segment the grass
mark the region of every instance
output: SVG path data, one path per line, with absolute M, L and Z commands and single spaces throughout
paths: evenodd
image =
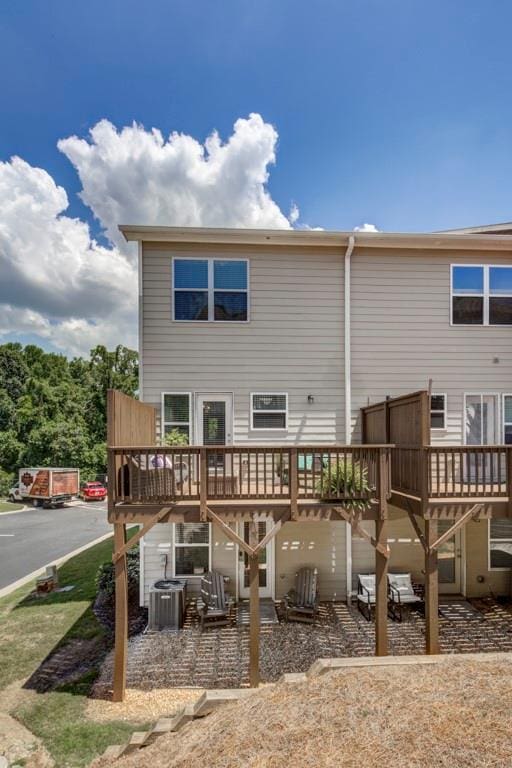
M 24 506 L 24 504 L 14 503 L 7 501 L 0 500 L 0 514 L 6 512 L 10 512 L 22 509 Z
M 43 598 L 31 596 L 32 585 L 25 586 L 0 600 L 0 690 L 17 680 L 25 680 L 31 676 L 50 652 L 76 639 L 97 640 L 99 645 L 106 643 L 104 630 L 94 614 L 92 607 L 96 595 L 95 578 L 99 566 L 112 558 L 112 539 L 107 539 L 66 562 L 59 570 L 60 586 L 75 585 L 71 592 L 52 593 Z M 37 701 L 19 707 L 13 714 L 32 732 L 40 737 L 54 759 L 56 768 L 82 768 L 110 744 L 126 740 L 130 733 L 139 727 L 120 722 L 96 723 L 85 717 L 86 700 L 98 671 L 92 668 L 79 680 L 48 693 L 37 695 Z

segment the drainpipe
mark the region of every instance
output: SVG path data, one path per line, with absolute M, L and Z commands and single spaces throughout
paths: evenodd
M 355 236 L 350 234 L 344 260 L 344 384 L 345 406 L 345 445 L 351 444 L 351 405 L 352 401 L 351 388 L 351 258 L 355 245 Z M 347 602 L 350 606 L 352 591 L 352 529 L 349 523 L 346 523 L 346 592 Z

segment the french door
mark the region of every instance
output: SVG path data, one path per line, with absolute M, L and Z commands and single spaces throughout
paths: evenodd
M 269 598 L 273 597 L 274 561 L 274 540 L 273 538 L 259 554 L 259 598 Z M 239 547 L 239 558 L 238 562 L 239 574 L 239 596 L 242 598 L 249 598 L 250 588 L 249 559 L 247 554 Z M 259 543 L 271 529 L 274 524 L 273 520 L 270 516 L 266 516 L 257 523 L 257 535 Z M 240 522 L 238 528 L 238 534 L 249 544 L 250 522 Z
M 490 445 L 499 443 L 500 439 L 499 432 L 499 398 L 498 394 L 476 393 L 474 394 L 466 394 L 464 400 L 464 443 L 469 446 Z M 490 461 L 496 461 L 497 457 L 482 455 L 469 455 L 465 467 L 465 481 L 472 482 L 479 478 L 490 476 Z
M 222 446 L 231 444 L 233 440 L 233 394 L 204 393 L 196 395 L 196 429 L 197 441 L 200 445 L 211 446 Z M 209 452 L 209 469 L 225 469 L 226 456 L 220 450 L 219 453 Z

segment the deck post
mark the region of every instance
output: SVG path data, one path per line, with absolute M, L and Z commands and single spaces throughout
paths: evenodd
M 258 687 L 260 681 L 259 666 L 260 617 L 259 604 L 259 558 L 258 554 L 249 556 L 250 594 L 250 687 Z M 257 545 L 257 523 L 251 522 L 250 527 L 249 544 L 254 549 Z
M 425 526 L 425 616 L 426 650 L 426 654 L 439 654 L 438 590 L 438 556 L 437 549 L 433 549 L 432 546 L 438 537 L 438 527 L 437 520 L 425 519 Z
M 128 628 L 128 595 L 127 564 L 126 553 L 114 563 L 115 575 L 115 640 L 114 663 L 113 694 L 113 702 L 123 701 L 125 696 Z M 114 553 L 123 548 L 126 542 L 126 526 L 122 523 L 114 523 Z
M 379 515 L 376 521 L 375 538 L 376 542 L 375 553 L 376 592 L 375 617 L 375 655 L 384 656 L 388 654 L 388 628 L 387 624 L 388 602 L 388 587 L 387 580 L 389 553 L 387 540 L 388 528 L 387 494 L 388 464 L 389 456 L 385 449 L 380 448 L 378 458 L 378 481 L 377 490 L 379 501 Z

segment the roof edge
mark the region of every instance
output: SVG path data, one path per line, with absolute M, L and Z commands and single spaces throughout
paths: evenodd
M 183 227 L 120 225 L 119 229 L 127 241 L 227 245 L 257 245 L 335 247 L 347 247 L 350 237 L 355 238 L 355 246 L 371 248 L 467 249 L 476 250 L 484 248 L 490 250 L 505 251 L 512 250 L 512 235 L 457 233 L 399 233 L 311 230 L 298 230 Z

